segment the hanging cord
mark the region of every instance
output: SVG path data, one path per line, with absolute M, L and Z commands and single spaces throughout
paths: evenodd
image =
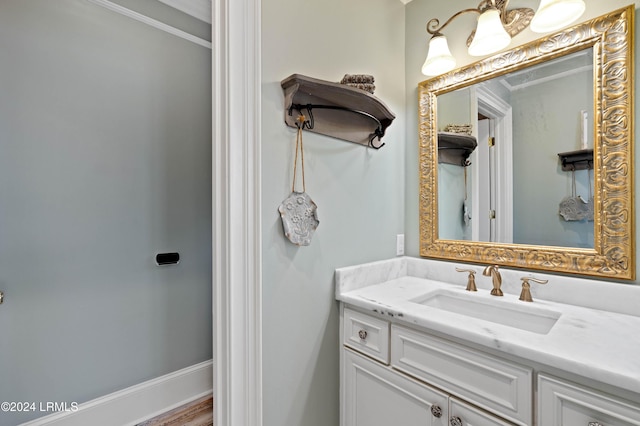
M 467 166 L 463 167 L 464 175 L 464 192 L 465 192 L 464 196 L 464 200 L 466 203 L 467 199 Z
M 304 163 L 304 158 L 302 136 L 302 130 L 304 126 L 307 118 L 303 115 L 299 115 L 297 119 L 298 123 L 296 124 L 298 129 L 296 139 L 296 148 L 294 162 L 294 173 L 292 187 L 292 192 L 295 192 L 296 180 L 297 173 L 298 153 L 298 149 L 300 150 L 303 191 L 301 192 L 306 192 L 305 178 Z
M 464 192 L 465 190 L 464 201 L 468 200 L 467 199 L 467 169 L 471 164 L 471 163 L 468 159 L 464 159 L 462 162 L 462 166 L 464 171 Z

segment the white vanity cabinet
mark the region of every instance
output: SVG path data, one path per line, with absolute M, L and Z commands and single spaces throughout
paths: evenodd
M 571 277 L 536 275 L 539 279 L 553 279 L 553 285 L 540 287 L 550 291 L 535 295 L 533 304 L 519 301 L 518 292 L 522 271 L 501 269 L 503 284 L 514 286 L 501 297 L 491 296 L 487 280 L 476 292 L 465 291 L 466 278 L 463 274 L 451 276 L 454 267 L 477 269 L 469 265 L 456 265 L 436 260 L 404 257 L 336 269 L 336 298 L 340 303 L 341 426 L 436 425 L 459 426 L 640 426 L 640 333 L 640 286 L 614 286 L 610 283 Z M 438 405 L 440 417 L 434 417 L 430 409 Z
M 584 386 L 567 379 L 572 375 L 561 378 L 547 373 L 537 365 L 535 369 L 522 363 L 496 356 L 463 344 L 436 336 L 417 327 L 411 327 L 378 313 L 368 314 L 341 304 L 342 343 L 341 354 L 341 426 L 499 426 L 640 426 L 640 403 L 599 391 L 597 381 L 591 386 Z
M 394 325 L 390 325 L 388 321 L 347 308 L 343 308 L 342 324 L 341 385 L 341 426 L 386 426 L 393 424 L 408 426 L 500 426 L 527 425 L 526 421 L 515 423 L 504 420 L 514 416 L 508 409 L 504 413 L 494 409 L 492 414 L 486 411 L 487 402 L 498 398 L 498 404 L 504 404 L 509 407 L 520 404 L 521 416 L 531 416 L 531 371 L 518 367 L 515 372 L 494 360 L 487 361 L 484 355 L 454 353 L 452 348 L 435 348 L 442 353 L 441 359 L 451 357 L 452 362 L 447 366 L 443 364 L 431 364 L 428 358 L 434 358 L 431 351 L 423 351 L 429 343 L 419 340 L 426 335 Z M 478 390 L 486 379 L 486 386 L 495 388 L 495 392 L 486 393 Z M 467 396 L 467 389 L 473 389 L 472 398 L 461 398 Z M 483 404 L 476 406 L 468 403 L 482 400 Z M 390 338 L 404 343 L 390 343 Z M 503 414 L 503 420 L 493 414 Z M 432 368 L 441 369 L 441 375 Z M 452 385 L 442 387 L 445 381 Z M 410 345 L 417 341 L 419 346 Z

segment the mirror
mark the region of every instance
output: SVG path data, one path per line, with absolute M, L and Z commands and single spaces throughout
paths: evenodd
M 594 97 L 593 92 L 593 47 L 588 48 L 437 96 L 438 162 L 438 196 L 439 238 L 445 239 L 588 248 L 593 248 L 593 188 L 592 125 Z M 583 161 L 571 162 L 570 172 L 557 155 L 564 152 L 574 153 Z M 465 139 L 475 148 L 463 162 L 462 157 Z M 474 123 L 469 125 L 451 123 Z
M 421 256 L 624 279 L 634 279 L 635 273 L 632 157 L 633 147 L 633 5 L 566 30 L 426 81 L 419 84 L 420 198 L 420 252 Z M 459 150 L 451 138 L 463 139 L 468 136 L 479 144 L 469 143 Z M 489 137 L 496 141 L 496 146 L 488 148 Z

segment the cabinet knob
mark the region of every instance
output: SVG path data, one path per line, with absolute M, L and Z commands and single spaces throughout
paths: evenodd
M 442 410 L 440 406 L 436 405 L 432 405 L 430 409 L 433 416 L 437 418 L 440 418 L 442 415 Z
M 360 338 L 360 339 L 364 340 L 366 339 L 368 334 L 366 330 L 359 330 L 358 335 Z
M 589 421 L 588 426 L 605 426 L 601 424 L 602 423 L 596 422 L 590 422 Z
M 1 290 L 0 292 L 0 304 L 2 304 L 4 300 L 4 294 Z
M 450 425 L 453 426 L 463 426 L 463 423 L 461 418 L 456 416 L 450 418 Z

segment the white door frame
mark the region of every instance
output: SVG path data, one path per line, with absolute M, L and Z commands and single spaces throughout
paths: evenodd
M 472 198 L 473 214 L 472 240 L 488 242 L 496 240 L 491 238 L 491 223 L 490 214 L 491 204 L 489 186 L 491 172 L 490 171 L 490 150 L 487 142 L 490 136 L 490 119 L 485 120 L 477 120 L 477 134 L 478 146 L 474 153 L 476 157 L 472 164 L 476 164 L 473 170 Z
M 212 132 L 213 198 L 212 202 L 213 296 L 213 372 L 214 426 L 262 426 L 262 368 L 261 219 L 261 59 L 260 45 L 261 29 L 261 0 L 212 0 Z
M 506 102 L 483 87 L 478 87 L 476 91 L 478 111 L 484 115 L 495 120 L 494 136 L 498 142 L 495 148 L 495 160 L 496 204 L 497 216 L 495 221 L 496 241 L 507 243 L 513 243 L 513 162 L 512 145 L 513 141 L 512 118 L 512 107 Z M 485 140 L 479 143 L 486 143 Z M 477 178 L 474 182 L 478 182 Z

